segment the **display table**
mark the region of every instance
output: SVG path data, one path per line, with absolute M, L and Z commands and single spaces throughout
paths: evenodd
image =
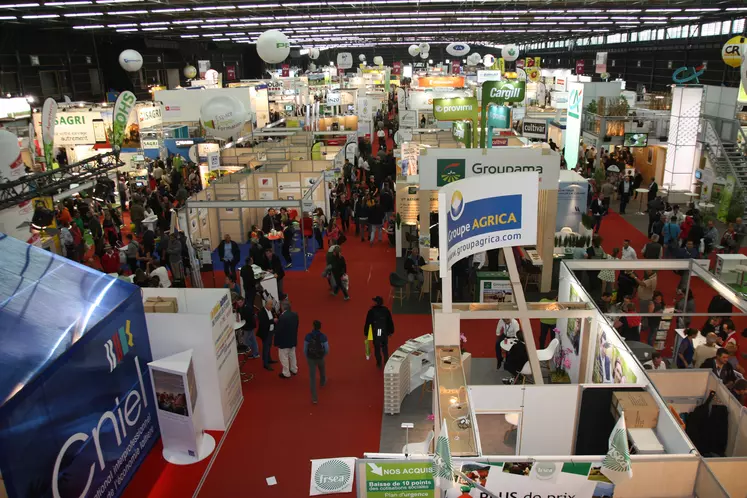
M 642 215 L 647 214 L 642 211 L 643 194 L 648 194 L 649 191 L 648 188 L 638 188 L 634 190 L 636 191 L 635 192 L 641 195 L 638 196 L 640 197 L 639 204 L 639 210 L 640 211 L 635 214 Z
M 432 294 L 432 282 L 433 280 L 432 275 L 440 270 L 440 266 L 438 262 L 428 263 L 420 267 L 424 275 L 424 282 L 421 288 L 419 299 L 422 299 L 424 293 Z
M 508 272 L 476 271 L 475 297 L 477 302 L 484 303 L 513 302 L 513 290 L 510 281 Z
M 433 334 L 427 334 L 408 341 L 391 354 L 384 368 L 384 412 L 388 414 L 399 413 L 401 403 L 405 396 L 421 385 L 423 381 L 420 377 L 433 363 Z

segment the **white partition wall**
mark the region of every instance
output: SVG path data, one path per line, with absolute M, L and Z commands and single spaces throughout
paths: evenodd
M 700 118 L 703 105 L 703 88 L 696 86 L 675 86 L 672 91 L 672 104 L 663 185 L 674 184 L 672 190 L 679 190 L 690 191 L 693 181 L 693 171 L 697 166 L 699 158 L 697 146 Z
M 233 326 L 235 321 L 228 289 L 213 289 L 143 288 L 144 299 L 150 297 L 176 297 L 179 313 L 146 313 L 150 344 L 154 361 L 192 348 L 195 374 L 200 395 L 196 403 L 206 430 L 225 430 L 239 407 L 243 399 L 234 331 Z

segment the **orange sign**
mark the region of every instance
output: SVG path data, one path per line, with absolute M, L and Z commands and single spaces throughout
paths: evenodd
M 429 77 L 420 77 L 418 80 L 418 86 L 422 88 L 463 88 L 465 85 L 465 79 L 461 76 L 431 76 Z

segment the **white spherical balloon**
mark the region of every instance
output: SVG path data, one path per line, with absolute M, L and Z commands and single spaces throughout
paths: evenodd
M 468 44 L 464 43 L 452 43 L 446 46 L 446 50 L 448 54 L 456 57 L 460 57 L 465 55 L 469 53 L 470 48 Z
M 516 60 L 519 56 L 520 51 L 518 46 L 514 44 L 508 44 L 503 47 L 501 51 L 501 57 L 505 60 L 510 62 Z
M 430 49 L 430 45 L 427 43 L 423 43 L 419 44 L 419 49 L 421 53 L 426 52 L 424 53 L 428 53 Z
M 428 59 L 429 55 L 429 53 L 427 52 L 421 52 L 420 54 L 420 58 L 423 59 Z
M 317 48 L 311 48 L 309 52 L 309 58 L 313 60 L 318 59 L 318 58 L 320 55 L 320 50 Z
M 24 164 L 21 157 L 21 151 L 18 141 L 18 137 L 14 134 L 5 130 L 0 130 L 0 183 L 17 179 L 25 174 Z
M 217 96 L 202 104 L 200 111 L 200 118 L 202 123 L 206 130 L 208 136 L 214 137 L 225 138 L 233 137 L 235 139 L 240 137 L 243 126 L 247 119 L 247 115 L 242 103 L 232 96 Z
M 197 70 L 194 66 L 190 65 L 188 65 L 183 69 L 183 73 L 186 78 L 191 79 L 195 78 L 197 75 Z
M 131 49 L 127 49 L 120 53 L 119 58 L 119 62 L 122 68 L 129 72 L 134 72 L 138 71 L 142 67 L 143 59 L 140 53 L 136 51 Z
M 383 57 L 379 56 L 375 56 L 373 61 L 375 65 L 379 65 L 379 66 L 383 65 Z
M 483 64 L 487 67 L 489 67 L 494 65 L 496 60 L 494 56 L 491 54 L 487 54 L 482 58 Z
M 263 32 L 258 38 L 256 44 L 257 53 L 264 62 L 271 64 L 276 64 L 282 62 L 288 57 L 290 50 L 290 44 L 289 40 L 285 34 L 278 30 L 273 29 Z
M 408 47 L 408 53 L 413 57 L 417 56 L 420 52 L 420 47 L 419 49 L 418 45 L 413 44 Z
M 359 61 L 361 61 L 362 62 L 366 60 L 366 56 L 364 54 L 360 54 L 359 57 Z

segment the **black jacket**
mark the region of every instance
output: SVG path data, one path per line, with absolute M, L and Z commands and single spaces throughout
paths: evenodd
M 240 249 L 237 243 L 233 239 L 230 243 L 231 245 L 233 256 L 233 261 L 238 263 L 240 256 Z M 222 241 L 218 247 L 218 252 L 219 258 L 222 262 L 224 260 L 225 250 L 225 241 Z
M 386 213 L 394 211 L 394 201 L 391 192 L 382 192 L 380 196 L 381 210 Z
M 417 272 L 422 271 L 420 267 L 426 264 L 422 256 L 418 256 L 417 268 L 412 258 L 408 257 L 405 259 L 404 268 L 408 274 L 413 273 L 419 273 Z
M 334 276 L 337 283 L 339 284 L 343 275 L 347 272 L 346 263 L 345 257 L 341 255 L 338 257 L 333 255 L 330 259 L 331 271 L 332 275 Z
M 260 339 L 264 340 L 271 337 L 270 332 L 270 326 L 274 324 L 274 321 L 271 321 L 267 315 L 267 310 L 263 306 L 263 308 L 259 310 L 257 314 L 258 318 L 258 326 L 257 335 Z
M 245 301 L 243 306 L 238 309 L 239 314 L 241 317 L 241 319 L 245 321 L 245 325 L 241 328 L 248 330 L 252 330 L 256 327 L 254 309 L 253 303 L 248 302 L 250 301 Z
M 381 225 L 383 222 L 384 213 L 380 204 L 375 204 L 370 210 L 368 217 L 368 222 L 372 225 Z
M 368 330 L 370 325 L 372 328 L 374 341 L 385 340 L 394 333 L 394 325 L 391 313 L 389 309 L 382 305 L 375 305 L 369 309 L 364 326 L 364 336 L 368 338 Z M 379 329 L 381 329 L 381 335 L 377 334 Z
M 275 221 L 271 215 L 267 214 L 263 217 L 262 222 L 262 231 L 266 234 L 270 233 L 272 229 L 273 229 L 275 225 Z
M 297 347 L 297 342 L 299 319 L 298 314 L 291 311 L 285 311 L 280 316 L 276 325 L 275 330 L 274 345 L 279 348 L 283 349 Z
M 257 282 L 255 279 L 254 272 L 251 265 L 248 263 L 241 267 L 240 271 L 240 275 L 242 279 L 243 286 L 246 297 L 249 298 L 252 294 L 256 292 L 256 286 Z
M 700 368 L 707 369 L 705 368 L 711 369 L 721 381 L 725 384 L 736 381 L 736 376 L 733 368 L 731 364 L 727 362 L 722 368 L 719 375 L 716 371 L 716 362 L 715 357 L 704 360 L 700 367 Z
M 276 274 L 277 278 L 280 279 L 284 278 L 285 274 L 284 268 L 282 263 L 278 255 L 273 253 L 270 261 L 264 260 L 268 262 L 267 263 L 266 267 L 262 267 L 266 270 L 269 270 Z
M 607 210 L 605 209 L 604 204 L 598 199 L 596 199 L 592 201 L 590 208 L 592 212 L 593 215 L 602 216 L 606 214 L 607 214 Z

